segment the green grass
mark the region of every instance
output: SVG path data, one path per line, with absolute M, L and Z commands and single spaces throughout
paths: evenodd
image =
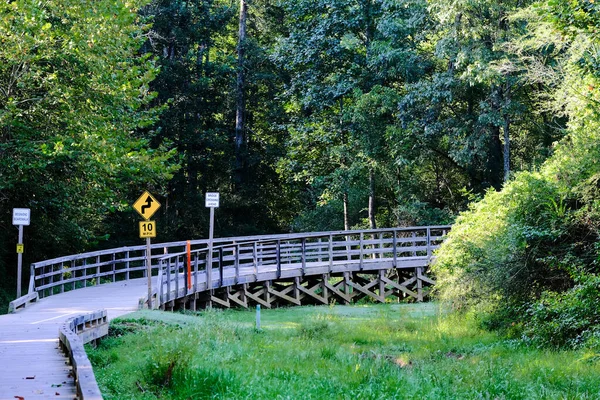
M 478 329 L 470 321 L 457 317 L 440 315 L 435 304 L 302 307 L 262 311 L 262 331 L 254 330 L 255 313 L 251 311 L 214 311 L 193 315 L 152 312 L 138 312 L 112 323 L 112 336 L 104 340 L 98 348 L 88 352 L 105 399 L 459 399 L 600 399 L 600 368 L 597 354 L 567 351 L 557 352 L 535 349 Z

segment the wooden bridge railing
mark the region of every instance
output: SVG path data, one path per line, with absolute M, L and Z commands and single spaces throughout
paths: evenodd
M 377 230 L 323 232 L 302 234 L 263 235 L 214 239 L 212 266 L 208 273 L 212 286 L 223 285 L 223 280 L 230 279 L 231 283 L 249 279 L 251 269 L 255 281 L 261 273 L 269 271 L 277 278 L 290 269 L 298 269 L 305 273 L 319 265 L 327 265 L 331 268 L 342 268 L 342 264 L 349 263 L 360 269 L 378 259 L 384 259 L 396 264 L 398 259 L 429 258 L 433 249 L 438 247 L 449 226 L 433 226 L 429 227 L 383 229 Z M 146 276 L 146 246 L 142 245 L 98 251 L 61 257 L 32 264 L 28 296 L 41 298 L 76 289 Z M 162 303 L 171 300 L 173 290 L 179 293 L 183 286 L 177 277 L 184 272 L 187 241 L 152 244 L 151 249 L 152 271 L 157 278 L 156 292 Z M 191 240 L 193 277 L 193 292 L 207 289 L 206 268 L 208 255 L 207 240 Z
M 215 246 L 212 251 L 212 268 L 207 269 L 209 257 L 207 248 L 193 250 L 190 255 L 191 285 L 187 283 L 187 252 L 183 251 L 178 253 L 166 255 L 159 259 L 161 271 L 158 275 L 155 288 L 157 299 L 156 305 L 160 306 L 179 298 L 211 289 L 265 280 L 324 273 L 380 269 L 383 263 L 392 268 L 407 268 L 428 265 L 433 252 L 441 243 L 450 226 L 433 226 L 429 227 L 395 228 L 371 230 L 326 232 L 303 234 L 282 235 L 250 241 L 239 238 L 229 243 Z
M 76 289 L 146 276 L 146 245 L 117 248 L 66 256 L 34 263 L 30 266 L 30 278 L 28 294 L 37 293 L 40 298 Z M 182 252 L 186 247 L 187 241 L 152 244 L 151 249 L 151 255 L 153 276 L 157 274 L 159 261 L 165 254 Z M 273 236 L 258 236 L 239 238 L 226 238 L 214 239 L 217 245 L 228 243 L 238 240 L 260 239 Z M 195 240 L 190 243 L 195 248 L 206 248 L 207 240 Z

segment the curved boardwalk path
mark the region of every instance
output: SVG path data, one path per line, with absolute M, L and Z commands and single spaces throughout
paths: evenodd
M 144 296 L 147 287 L 145 279 L 134 279 L 60 294 L 46 298 L 30 305 L 24 310 L 17 313 L 0 316 L 0 400 L 14 400 L 20 397 L 26 399 L 77 399 L 76 389 L 71 366 L 67 364 L 69 359 L 60 351 L 58 344 L 58 328 L 65 320 L 76 315 L 103 309 L 107 309 L 109 320 L 138 309 L 139 299 Z
M 206 240 L 155 244 L 151 248 L 152 294 L 152 307 L 164 309 L 263 305 L 268 308 L 286 304 L 328 304 L 332 302 L 350 303 L 365 296 L 384 303 L 388 297 L 402 298 L 409 297 L 421 302 L 427 295 L 427 287 L 436 283 L 427 275 L 427 268 L 433 257 L 433 251 L 440 245 L 450 226 L 423 227 L 228 238 L 216 239 L 210 251 Z M 134 246 L 69 256 L 31 264 L 29 293 L 11 303 L 13 314 L 0 316 L 0 400 L 41 398 L 64 399 L 77 399 L 77 391 L 67 357 L 58 348 L 58 329 L 68 318 L 102 309 L 107 309 L 109 320 L 148 304 L 145 246 Z

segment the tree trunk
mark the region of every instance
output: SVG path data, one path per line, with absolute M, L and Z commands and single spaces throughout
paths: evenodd
M 510 137 L 509 133 L 510 123 L 510 117 L 507 113 L 504 116 L 504 124 L 503 128 L 504 132 L 503 162 L 504 164 L 504 183 L 508 182 L 510 175 Z
M 501 160 L 503 152 L 500 137 L 500 128 L 496 126 L 491 126 L 491 138 L 490 136 L 488 163 L 487 180 L 490 186 L 497 190 L 500 190 L 502 186 L 502 160 Z
M 375 210 L 375 176 L 374 169 L 372 166 L 369 170 L 369 205 L 368 209 L 370 228 L 372 229 L 376 229 Z
M 350 230 L 349 213 L 349 207 L 348 192 L 344 191 L 343 195 L 343 199 L 344 225 L 344 230 Z
M 243 181 L 246 154 L 246 139 L 244 122 L 245 110 L 245 78 L 244 65 L 246 33 L 247 9 L 247 0 L 240 0 L 239 25 L 237 53 L 238 58 L 236 88 L 236 113 L 235 136 L 235 154 L 236 158 L 235 162 L 234 179 L 235 184 L 239 186 Z
M 490 136 L 488 157 L 487 164 L 487 175 L 486 179 L 490 186 L 497 190 L 501 189 L 503 181 L 503 163 L 502 159 L 503 155 L 503 150 L 501 140 L 501 128 L 495 124 L 490 124 L 489 128 L 491 136 Z M 490 98 L 491 104 L 491 108 L 496 111 L 500 112 L 502 103 L 502 89 L 494 84 L 491 89 Z

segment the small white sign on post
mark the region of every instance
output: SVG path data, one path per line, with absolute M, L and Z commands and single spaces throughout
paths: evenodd
M 26 208 L 14 208 L 13 211 L 13 217 L 12 221 L 13 225 L 18 226 L 29 226 L 30 224 L 30 209 Z
M 207 192 L 205 198 L 205 207 L 210 208 L 219 208 L 220 196 L 218 192 Z
M 207 192 L 205 196 L 205 207 L 210 208 L 209 230 L 208 251 L 208 255 L 206 273 L 206 278 L 207 286 L 212 296 L 212 257 L 214 226 L 214 220 L 215 208 L 219 207 L 220 196 L 218 192 Z
M 22 270 L 22 258 L 24 250 L 23 237 L 23 226 L 29 226 L 31 213 L 29 208 L 14 208 L 12 221 L 13 225 L 18 226 L 19 232 L 17 247 L 17 263 L 18 261 L 17 270 L 17 298 L 21 297 L 21 286 L 22 278 L 21 280 Z

